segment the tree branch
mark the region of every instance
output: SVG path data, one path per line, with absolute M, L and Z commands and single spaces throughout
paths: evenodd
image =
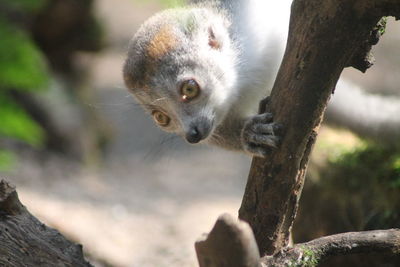
M 82 246 L 74 244 L 67 240 L 57 231 L 46 226 L 29 213 L 19 200 L 15 188 L 2 179 L 0 182 L 0 266 L 34 266 L 53 267 L 57 266 L 84 267 L 93 266 L 84 259 L 82 251 Z
M 219 266 L 242 267 L 260 267 L 260 257 L 255 239 L 251 229 L 247 223 L 239 221 L 228 214 L 225 214 L 220 216 L 209 234 L 202 237 L 195 243 L 195 247 L 200 267 Z
M 308 159 L 317 135 L 320 124 L 330 96 L 344 67 L 351 66 L 364 70 L 370 66 L 368 59 L 371 46 L 379 36 L 373 33 L 378 22 L 383 16 L 392 15 L 399 17 L 400 3 L 396 0 L 362 0 L 340 1 L 302 0 L 293 0 L 290 27 L 286 51 L 271 94 L 270 104 L 266 110 L 274 114 L 274 120 L 284 126 L 285 131 L 280 148 L 272 153 L 268 159 L 254 158 L 239 213 L 239 217 L 250 224 L 254 232 L 261 253 L 274 254 L 287 246 L 291 227 L 295 217 L 303 185 Z
M 195 245 L 200 267 L 217 266 L 244 267 L 258 267 L 262 266 L 275 267 L 300 266 L 314 266 L 331 256 L 375 252 L 387 252 L 395 254 L 400 254 L 400 229 L 381 230 L 358 232 L 351 232 L 339 234 L 318 238 L 305 243 L 298 244 L 291 248 L 287 248 L 283 249 L 274 255 L 260 258 L 256 242 L 253 233 L 247 223 L 235 219 L 231 216 L 226 214 L 219 217 L 211 232 L 197 241 Z
M 261 262 L 268 266 L 278 267 L 283 266 L 288 262 L 296 264 L 300 266 L 306 266 L 322 262 L 332 256 L 374 252 L 387 252 L 395 254 L 400 254 L 400 229 L 390 229 L 388 230 L 379 230 L 359 232 L 352 232 L 344 233 L 323 237 L 304 243 L 295 245 L 293 248 L 288 248 L 280 252 L 273 256 L 266 256 L 261 259 Z

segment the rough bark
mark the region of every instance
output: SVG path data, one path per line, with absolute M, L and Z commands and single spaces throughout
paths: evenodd
M 364 71 L 370 66 L 369 62 L 371 45 L 377 42 L 376 25 L 383 16 L 393 15 L 399 18 L 400 2 L 393 0 L 355 0 L 349 1 L 293 0 L 288 41 L 284 57 L 271 94 L 270 103 L 266 110 L 273 113 L 275 121 L 283 125 L 284 131 L 280 148 L 276 150 L 266 159 L 254 158 L 239 214 L 240 218 L 248 222 L 254 231 L 260 252 L 271 255 L 287 246 L 291 227 L 295 217 L 303 185 L 308 159 L 317 135 L 320 124 L 329 98 L 344 67 L 352 66 Z
M 196 251 L 200 267 L 217 266 L 244 267 L 260 267 L 260 257 L 255 239 L 252 231 L 248 224 L 244 222 L 241 222 L 226 214 L 219 217 L 215 225 L 210 233 L 198 240 L 195 244 Z
M 267 266 L 273 266 L 275 267 L 286 266 L 289 261 L 295 266 L 314 266 L 330 257 L 337 255 L 345 255 L 361 253 L 386 252 L 396 254 L 400 254 L 400 229 L 390 229 L 388 230 L 380 230 L 357 232 L 352 232 L 344 233 L 318 238 L 306 243 L 297 244 L 292 248 L 286 248 L 273 256 L 266 256 L 261 259 L 261 262 Z
M 262 266 L 275 267 L 300 266 L 316 266 L 316 264 L 332 256 L 354 254 L 358 253 L 379 252 L 400 253 L 400 229 L 381 230 L 358 232 L 352 232 L 333 235 L 315 239 L 309 242 L 298 244 L 291 248 L 287 248 L 283 249 L 273 256 L 267 256 L 260 258 L 256 242 L 253 233 L 246 223 L 239 221 L 228 215 L 223 215 L 217 221 L 209 235 L 204 237 L 195 244 L 200 267 L 215 266 L 246 267 L 258 267 Z
M 0 183 L 0 266 L 11 266 L 16 267 L 21 266 L 33 266 L 54 267 L 58 266 L 85 267 L 93 266 L 84 259 L 81 245 L 74 244 L 66 239 L 56 230 L 48 227 L 32 216 L 24 206 L 20 202 L 15 188 L 3 180 Z

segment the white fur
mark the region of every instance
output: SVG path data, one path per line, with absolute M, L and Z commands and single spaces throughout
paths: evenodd
M 173 62 L 162 62 L 161 67 L 167 70 L 154 73 L 153 83 L 159 85 L 152 89 L 155 95 L 167 96 L 159 104 L 161 109 L 167 112 L 173 122 L 167 130 L 184 136 L 194 122 L 206 125 L 198 119 L 208 118 L 208 127 L 214 127 L 202 141 L 217 143 L 228 148 L 240 149 L 240 133 L 244 122 L 257 112 L 257 103 L 269 93 L 285 48 L 288 29 L 291 0 L 272 1 L 268 0 L 205 0 L 196 7 L 165 11 L 149 20 L 136 36 L 139 40 L 136 47 L 131 48 L 131 57 L 138 58 L 143 49 L 141 41 L 146 41 L 147 31 L 153 32 L 160 26 L 153 26 L 165 21 L 179 27 L 186 15 L 196 16 L 196 20 L 200 26 L 193 29 L 193 35 L 181 36 L 187 54 L 176 54 Z M 379 137 L 390 132 L 395 139 L 400 137 L 400 99 L 393 100 L 387 97 L 378 97 L 365 93 L 350 83 L 343 81 L 338 83 L 334 100 L 328 107 L 328 114 L 339 114 L 342 119 L 336 121 L 367 136 Z M 203 92 L 195 101 L 186 103 L 177 100 L 177 85 L 180 81 L 195 78 Z M 178 68 L 181 72 L 178 76 L 168 77 L 168 67 L 172 64 L 187 61 L 197 62 L 197 68 L 192 68 L 190 64 Z M 221 45 L 221 49 L 209 45 L 210 27 L 212 27 L 216 39 Z M 125 72 L 129 75 L 129 67 L 132 67 L 133 59 L 127 58 Z M 145 102 L 152 98 L 150 93 L 142 100 Z M 190 27 L 191 24 L 183 23 L 184 27 Z M 221 138 L 226 139 L 226 144 L 222 144 Z M 217 10 L 223 4 L 225 10 Z M 176 34 L 182 34 L 181 29 Z
M 260 99 L 266 96 L 268 91 L 272 85 L 271 82 L 277 71 L 278 62 L 281 60 L 286 42 L 291 1 L 287 0 L 274 1 L 254 0 L 241 0 L 232 6 L 232 36 L 236 36 L 235 41 L 239 47 L 240 52 L 239 55 L 238 73 L 239 77 L 237 87 L 240 104 L 235 106 L 235 111 L 247 116 L 255 113 L 257 105 L 255 105 Z
M 291 0 L 272 1 L 268 0 L 239 0 L 237 5 L 233 5 L 233 24 L 236 36 L 240 36 L 239 41 L 242 52 L 240 56 L 238 90 L 241 95 L 240 104 L 235 105 L 235 110 L 240 110 L 240 114 L 255 113 L 256 104 L 263 94 L 270 90 L 279 64 L 283 55 L 288 32 Z M 327 114 L 329 119 L 362 135 L 382 140 L 386 138 L 391 139 L 382 141 L 395 141 L 400 139 L 400 98 L 391 96 L 381 96 L 368 93 L 353 83 L 342 79 L 338 82 L 336 90 L 328 107 Z

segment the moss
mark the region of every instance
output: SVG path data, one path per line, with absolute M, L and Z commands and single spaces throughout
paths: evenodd
M 382 17 L 380 21 L 378 23 L 376 27 L 376 28 L 381 36 L 382 35 L 384 34 L 386 30 L 386 26 L 388 17 Z
M 316 267 L 318 263 L 318 258 L 313 250 L 310 249 L 305 246 L 301 246 L 299 249 L 301 253 L 301 257 L 297 260 L 295 261 L 291 261 L 286 264 L 287 267 Z
M 313 267 L 317 266 L 318 262 L 318 258 L 316 256 L 315 252 L 312 250 L 307 248 L 303 248 L 303 258 L 302 256 L 303 265 L 301 266 L 308 267 Z

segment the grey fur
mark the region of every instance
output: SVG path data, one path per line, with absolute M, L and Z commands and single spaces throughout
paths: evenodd
M 263 55 L 256 54 L 250 49 L 245 53 L 245 47 L 249 45 L 255 46 L 258 38 L 250 35 L 245 38 L 238 38 L 238 32 L 247 31 L 243 23 L 231 20 L 233 15 L 244 5 L 240 1 L 233 5 L 228 1 L 204 1 L 187 9 L 168 10 L 157 14 L 144 23 L 130 43 L 128 54 L 123 70 L 127 86 L 137 99 L 150 113 L 154 110 L 160 110 L 171 118 L 171 124 L 162 129 L 182 136 L 192 143 L 196 138 L 190 138 L 194 128 L 200 132 L 202 141 L 233 150 L 242 150 L 261 156 L 266 153 L 260 153 L 260 147 L 276 146 L 276 138 L 273 133 L 273 127 L 269 125 L 271 121 L 253 120 L 255 112 L 254 105 L 263 95 L 268 79 L 274 71 L 266 72 L 264 61 L 253 60 Z M 179 87 L 183 80 L 194 78 L 201 87 L 201 93 L 199 97 L 189 102 L 180 101 Z M 172 48 L 165 50 L 161 57 L 153 58 L 149 55 L 149 49 L 154 39 L 166 26 L 177 42 L 167 38 L 165 47 Z M 256 131 L 248 125 L 253 123 L 261 124 L 265 123 L 269 131 L 265 131 L 265 127 L 257 127 L 262 131 Z M 216 39 L 217 47 L 209 47 L 210 34 Z M 241 17 L 241 21 L 247 18 Z M 249 130 L 247 134 L 242 133 Z M 253 149 L 254 145 L 258 148 Z
M 265 156 L 278 144 L 277 127 L 273 122 L 270 114 L 257 115 L 256 104 L 264 97 L 277 70 L 277 64 L 283 53 L 288 25 L 288 16 L 291 0 L 283 0 L 276 2 L 261 0 L 238 0 L 234 1 L 222 0 L 204 0 L 186 8 L 167 10 L 157 14 L 144 23 L 131 41 L 123 72 L 127 86 L 144 108 L 150 112 L 157 110 L 167 114 L 171 120 L 170 125 L 161 129 L 180 135 L 191 143 L 202 142 L 220 146 L 227 149 L 244 151 L 256 156 Z M 348 84 L 339 83 L 332 102 L 328 108 L 328 117 L 361 133 L 366 133 L 373 137 L 391 136 L 390 140 L 398 140 L 400 135 L 400 100 L 391 100 L 384 97 L 373 98 Z M 191 101 L 182 101 L 179 88 L 186 79 L 194 79 L 202 89 L 200 95 Z M 165 27 L 168 32 L 165 45 L 155 52 L 158 56 L 151 56 L 149 46 Z M 366 104 L 375 105 L 386 106 L 384 116 L 373 116 L 370 108 L 358 108 Z M 356 107 L 353 102 L 355 96 L 361 104 Z M 216 41 L 210 44 L 210 38 Z

